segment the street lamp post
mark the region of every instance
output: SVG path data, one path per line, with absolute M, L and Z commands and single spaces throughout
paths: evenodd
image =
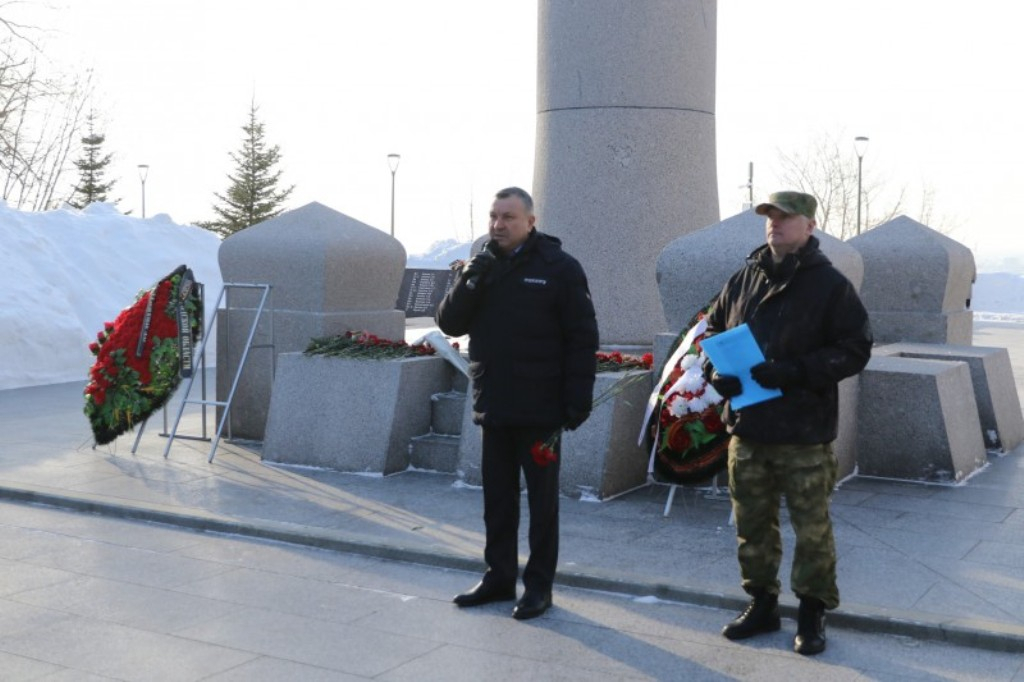
M 748 179 L 746 183 L 738 187 L 747 191 L 746 201 L 742 202 L 742 210 L 746 211 L 753 208 L 753 162 L 749 162 L 748 167 Z
M 858 178 L 857 201 L 857 235 L 861 235 L 861 215 L 862 193 L 862 163 L 864 154 L 865 154 L 869 138 L 864 136 L 857 136 L 854 140 L 855 151 L 858 158 Z
M 401 158 L 399 154 L 395 153 L 392 153 L 387 155 L 388 165 L 392 176 L 391 191 L 391 222 L 390 226 L 391 236 L 394 237 L 395 215 L 395 175 Z
M 144 220 L 146 216 L 145 187 L 149 169 L 149 164 L 138 164 L 138 171 L 141 183 L 141 196 L 142 200 L 141 207 L 141 216 Z

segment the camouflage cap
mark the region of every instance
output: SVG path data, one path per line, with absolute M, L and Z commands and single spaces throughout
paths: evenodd
M 814 220 L 818 201 L 811 195 L 794 191 L 781 191 L 770 194 L 767 202 L 760 204 L 755 208 L 755 212 L 760 215 L 766 215 L 769 208 L 773 207 L 789 215 L 799 214 Z

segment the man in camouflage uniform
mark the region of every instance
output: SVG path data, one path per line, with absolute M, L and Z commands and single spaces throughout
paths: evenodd
M 852 284 L 827 260 L 814 236 L 816 200 L 809 194 L 786 191 L 774 193 L 754 210 L 766 218 L 766 244 L 753 251 L 744 267 L 730 278 L 714 302 L 708 318 L 708 335 L 747 323 L 766 360 L 750 369 L 752 379 L 765 388 L 781 390 L 781 396 L 735 410 L 727 400 L 723 416 L 731 436 L 728 459 L 729 485 L 735 515 L 742 586 L 753 598 L 746 610 L 723 629 L 723 636 L 734 640 L 780 629 L 778 570 L 783 556 L 778 511 L 784 495 L 796 537 L 790 587 L 801 600 L 794 649 L 801 654 L 818 654 L 826 648 L 824 610 L 838 607 L 835 546 L 828 508 L 837 477 L 837 462 L 831 446 L 838 433 L 838 381 L 861 372 L 870 357 L 872 339 L 867 314 Z M 744 388 L 739 377 L 720 374 L 708 363 L 704 372 L 715 389 L 728 400 L 741 394 Z

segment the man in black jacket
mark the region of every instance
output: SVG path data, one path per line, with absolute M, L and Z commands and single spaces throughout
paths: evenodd
M 796 539 L 790 585 L 800 602 L 794 650 L 802 654 L 818 654 L 826 648 L 824 611 L 839 606 L 835 549 L 828 504 L 836 482 L 838 465 L 831 447 L 838 430 L 838 382 L 863 370 L 870 356 L 872 337 L 866 312 L 852 284 L 827 260 L 814 236 L 816 200 L 809 194 L 787 191 L 774 193 L 754 210 L 766 218 L 766 244 L 749 255 L 746 266 L 732 276 L 714 302 L 708 318 L 708 335 L 746 323 L 766 358 L 750 370 L 754 381 L 768 389 L 781 389 L 782 396 L 737 410 L 728 401 L 723 416 L 731 437 L 728 462 L 730 492 L 735 513 L 742 586 L 753 598 L 746 610 L 722 630 L 727 639 L 740 639 L 780 629 L 778 570 L 783 552 L 778 520 L 781 497 L 785 497 Z M 738 377 L 719 375 L 709 363 L 704 370 L 714 388 L 726 399 L 734 398 L 744 390 Z
M 562 428 L 574 430 L 589 417 L 596 369 L 597 324 L 585 274 L 578 261 L 562 250 L 560 240 L 535 229 L 532 197 L 514 186 L 497 192 L 490 215 L 488 245 L 468 262 L 438 308 L 436 320 L 441 330 L 452 337 L 469 333 L 469 365 L 473 386 L 473 420 L 483 431 L 481 467 L 486 535 L 484 556 L 488 569 L 479 584 L 454 599 L 455 604 L 465 607 L 515 599 L 518 574 L 518 529 L 520 513 L 520 470 L 526 478 L 529 511 L 529 559 L 523 571 L 524 593 L 512 612 L 517 620 L 541 616 L 551 605 L 551 592 L 558 556 L 558 499 L 559 449 L 557 440 L 546 458 L 539 448 Z

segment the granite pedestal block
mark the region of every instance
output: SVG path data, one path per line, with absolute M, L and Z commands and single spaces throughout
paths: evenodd
M 616 382 L 628 382 L 625 388 L 595 408 L 588 420 L 577 430 L 564 433 L 561 454 L 560 489 L 563 495 L 575 498 L 605 500 L 646 484 L 649 453 L 637 444 L 637 435 L 640 430 L 647 401 L 652 389 L 651 371 L 636 371 L 599 373 L 596 378 L 594 392 L 595 399 L 607 391 L 617 392 Z
M 1008 452 L 1024 441 L 1024 418 L 1012 371 L 1009 354 L 1006 348 L 953 345 L 898 343 L 875 348 L 874 355 L 961 361 L 968 363 L 985 444 L 989 448 Z
M 446 473 L 454 473 L 458 465 L 458 456 L 464 408 L 467 398 L 466 394 L 461 391 L 454 390 L 435 394 L 431 398 L 431 432 L 411 439 L 409 451 L 410 466 L 415 469 Z M 462 377 L 458 372 L 450 372 Z
M 917 343 L 942 343 L 970 345 L 972 337 L 972 317 L 969 307 L 976 271 L 973 254 L 967 247 L 932 229 L 905 216 L 899 216 L 849 240 L 847 244 L 859 251 L 863 259 L 864 278 L 860 293 L 864 306 L 868 310 L 876 343 L 912 342 Z
M 272 462 L 319 467 L 352 472 L 394 473 L 409 468 L 409 440 L 430 430 L 432 394 L 449 389 L 451 379 L 448 364 L 440 357 L 376 360 L 312 357 L 299 353 L 284 353 L 279 356 L 264 441 L 263 458 Z
M 467 398 L 464 405 L 456 470 L 457 477 L 465 484 L 476 486 L 482 486 L 482 477 L 480 465 L 482 454 L 482 432 L 481 427 L 473 423 L 472 417 L 473 411 L 472 387 L 470 386 L 467 394 Z
M 857 465 L 858 453 L 858 406 L 860 390 L 860 374 L 841 381 L 838 386 L 838 397 L 839 419 L 836 439 L 833 443 L 833 449 L 838 461 L 838 475 L 840 480 L 855 474 Z
M 466 392 L 453 390 L 447 392 L 434 394 L 431 399 L 431 432 L 441 434 L 458 436 L 461 432 L 465 404 L 467 401 Z
M 643 375 L 615 396 L 595 408 L 588 420 L 576 431 L 564 433 L 561 452 L 560 492 L 567 497 L 604 500 L 646 484 L 649 453 L 636 444 L 647 400 L 652 388 L 651 372 L 646 371 L 599 373 L 596 378 L 594 392 L 595 399 L 625 377 Z M 480 463 L 482 447 L 481 428 L 472 423 L 471 398 L 465 408 L 457 471 L 460 481 L 470 485 L 482 485 Z
M 403 278 L 406 255 L 401 243 L 383 231 L 314 202 L 230 235 L 221 244 L 218 257 L 224 283 L 262 283 L 271 287 L 259 324 L 256 343 L 273 347 L 255 352 L 248 357 L 230 407 L 230 425 L 232 436 L 257 440 L 264 439 L 270 400 L 275 353 L 304 351 L 312 337 L 326 336 L 351 331 L 366 331 L 388 339 L 402 339 L 405 332 L 404 311 L 395 310 L 395 301 Z M 219 313 L 217 340 L 218 368 L 217 399 L 224 402 L 239 367 L 260 291 L 228 288 L 224 309 Z
M 876 343 L 912 342 L 930 344 L 970 345 L 973 335 L 973 313 L 969 310 L 946 312 L 882 311 L 869 309 L 869 316 Z
M 960 482 L 986 464 L 986 455 L 969 367 L 966 362 L 880 356 L 872 358 L 860 376 L 857 445 L 859 475 L 932 482 Z
M 409 453 L 409 467 L 415 470 L 439 473 L 453 473 L 456 469 L 458 457 L 459 435 L 431 433 L 414 437 L 410 440 Z
M 257 325 L 253 345 L 239 376 L 239 382 L 229 415 L 228 426 L 233 437 L 257 440 L 264 440 L 277 353 L 304 351 L 312 338 L 336 335 L 355 330 L 365 331 L 387 339 L 403 339 L 405 319 L 401 310 L 346 311 L 322 313 L 265 309 Z M 216 336 L 218 358 L 216 383 L 219 399 L 225 400 L 239 368 L 256 311 L 251 308 L 224 308 L 219 311 Z M 221 418 L 223 407 L 217 407 L 217 419 Z

